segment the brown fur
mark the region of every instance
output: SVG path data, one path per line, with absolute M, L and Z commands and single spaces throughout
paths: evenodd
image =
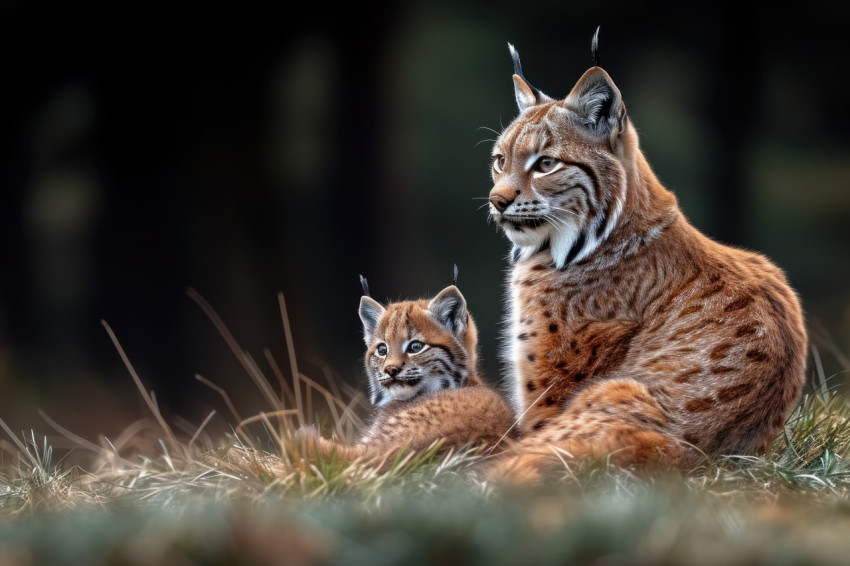
M 553 101 L 544 95 L 506 128 L 496 143 L 491 213 L 505 227 L 512 211 L 539 210 L 539 199 L 558 199 L 562 221 L 548 219 L 540 229 L 531 224 L 507 232 L 511 240 L 534 244 L 521 250 L 509 276 L 512 314 L 507 356 L 516 381 L 514 401 L 520 420 L 521 442 L 499 465 L 494 475 L 526 479 L 557 463 L 552 447 L 582 458 L 614 451 L 619 464 L 643 465 L 650 462 L 686 467 L 700 453 L 760 454 L 767 449 L 799 395 L 804 379 L 806 335 L 799 303 L 781 271 L 761 255 L 715 243 L 690 225 L 678 208 L 674 195 L 660 184 L 638 148 L 638 139 L 611 79 L 599 67 L 588 70 L 565 101 Z M 594 130 L 583 123 L 588 83 L 610 89 L 610 112 Z M 576 260 L 559 266 L 556 230 L 559 222 L 575 222 L 582 235 L 578 241 L 595 243 L 569 252 Z M 563 169 L 547 175 L 524 167 L 538 153 L 564 163 Z M 535 247 L 534 230 L 548 236 Z M 599 237 L 608 222 L 613 224 L 606 236 Z
M 323 457 L 328 458 L 332 453 L 346 461 L 360 459 L 385 467 L 403 450 L 423 451 L 439 441 L 439 451 L 455 450 L 467 446 L 495 452 L 509 444 L 499 442 L 508 436 L 515 422 L 510 407 L 500 395 L 483 384 L 477 373 L 477 334 L 474 322 L 466 310 L 466 303 L 455 287 L 449 287 L 432 300 L 408 301 L 393 303 L 384 308 L 370 300 L 360 302 L 367 346 L 366 370 L 372 380 L 373 400 L 377 405 L 370 426 L 356 445 L 348 446 L 322 439 L 314 432 L 302 432 L 314 441 Z M 393 399 L 384 380 L 390 367 L 402 368 L 397 377 L 402 379 L 408 371 L 418 372 L 417 384 L 423 386 L 415 396 L 404 400 Z M 455 299 L 451 316 L 441 317 L 435 312 L 441 304 L 439 298 L 449 296 Z M 428 345 L 429 349 L 417 355 L 406 353 L 403 346 L 413 339 Z M 388 346 L 384 357 L 375 353 L 380 345 Z M 380 315 L 376 318 L 370 318 L 376 309 Z

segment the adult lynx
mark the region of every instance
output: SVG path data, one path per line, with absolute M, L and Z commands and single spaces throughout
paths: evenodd
M 781 271 L 761 255 L 716 243 L 696 230 L 680 212 L 674 195 L 660 184 L 638 147 L 638 137 L 627 114 L 620 93 L 607 73 L 597 65 L 587 70 L 564 100 L 553 100 L 525 81 L 517 52 L 510 46 L 515 65 L 514 86 L 520 114 L 500 135 L 493 150 L 490 213 L 512 243 L 508 331 L 504 354 L 512 372 L 514 409 L 519 418 L 521 442 L 499 466 L 500 473 L 534 476 L 543 468 L 557 462 L 552 449 L 578 457 L 613 452 L 620 463 L 687 465 L 697 452 L 755 454 L 766 451 L 802 390 L 807 340 L 799 303 Z

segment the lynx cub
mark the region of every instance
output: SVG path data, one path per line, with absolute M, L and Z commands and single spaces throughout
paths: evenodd
M 320 450 L 327 455 L 332 449 L 348 460 L 363 457 L 374 460 L 388 459 L 405 447 L 419 451 L 442 439 L 441 451 L 471 444 L 492 449 L 510 430 L 514 423 L 513 413 L 502 397 L 482 383 L 476 372 L 477 332 L 464 298 L 455 286 L 449 286 L 431 300 L 393 302 L 386 307 L 367 296 L 361 298 L 359 313 L 363 324 L 366 346 L 365 367 L 369 379 L 370 397 L 375 409 L 371 425 L 355 446 L 342 446 L 320 440 Z
M 764 452 L 780 430 L 802 389 L 807 341 L 799 303 L 781 271 L 761 255 L 719 244 L 700 233 L 683 216 L 672 193 L 661 185 L 638 147 L 638 138 L 616 86 L 603 68 L 590 67 L 563 101 L 550 98 L 525 81 L 517 52 L 510 46 L 515 68 L 513 78 L 520 114 L 500 135 L 493 150 L 490 213 L 513 244 L 509 283 L 509 332 L 504 354 L 513 372 L 513 407 L 520 420 L 520 443 L 503 460 L 496 473 L 515 478 L 536 478 L 544 468 L 560 465 L 552 451 L 579 457 L 614 452 L 615 459 L 624 464 L 688 465 L 698 452 L 756 454 Z

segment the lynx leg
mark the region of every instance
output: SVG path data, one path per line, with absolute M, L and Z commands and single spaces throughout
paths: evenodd
M 597 383 L 576 395 L 558 418 L 544 425 L 537 431 L 523 438 L 494 463 L 487 476 L 494 481 L 513 483 L 537 483 L 545 476 L 566 474 L 564 465 L 607 456 L 610 462 L 620 467 L 685 469 L 698 461 L 699 455 L 667 430 L 668 420 L 661 407 L 650 395 L 646 386 L 634 380 L 612 379 Z

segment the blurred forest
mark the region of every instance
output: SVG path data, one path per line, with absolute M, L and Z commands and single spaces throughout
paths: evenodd
M 276 293 L 285 293 L 302 372 L 320 376 L 326 367 L 362 388 L 358 274 L 366 275 L 377 300 L 430 296 L 450 283 L 453 263 L 460 267 L 459 284 L 479 325 L 484 369 L 491 382 L 499 382 L 498 337 L 508 243 L 487 222 L 479 198 L 488 195 L 490 139 L 516 115 L 507 42 L 517 45 L 529 81 L 551 96 L 563 97 L 590 64 L 590 39 L 599 24 L 602 64 L 618 84 L 649 161 L 697 227 L 720 241 L 762 251 L 783 268 L 802 297 L 828 376 L 843 370 L 833 350 L 850 355 L 850 128 L 846 25 L 850 4 L 814 2 L 787 14 L 729 1 L 685 13 L 681 3 L 661 3 L 656 11 L 634 2 L 577 3 L 427 2 L 302 5 L 297 16 L 279 8 L 192 9 L 3 2 L 0 182 L 0 416 L 16 429 L 43 428 L 36 407 L 80 434 L 114 433 L 144 413 L 129 377 L 99 321 L 106 319 L 166 413 L 197 421 L 221 403 L 217 395 L 193 379 L 196 372 L 224 387 L 247 412 L 262 406 L 239 364 L 185 289 L 194 287 L 213 305 L 245 349 L 261 360 L 265 346 L 285 366 L 286 352 Z

